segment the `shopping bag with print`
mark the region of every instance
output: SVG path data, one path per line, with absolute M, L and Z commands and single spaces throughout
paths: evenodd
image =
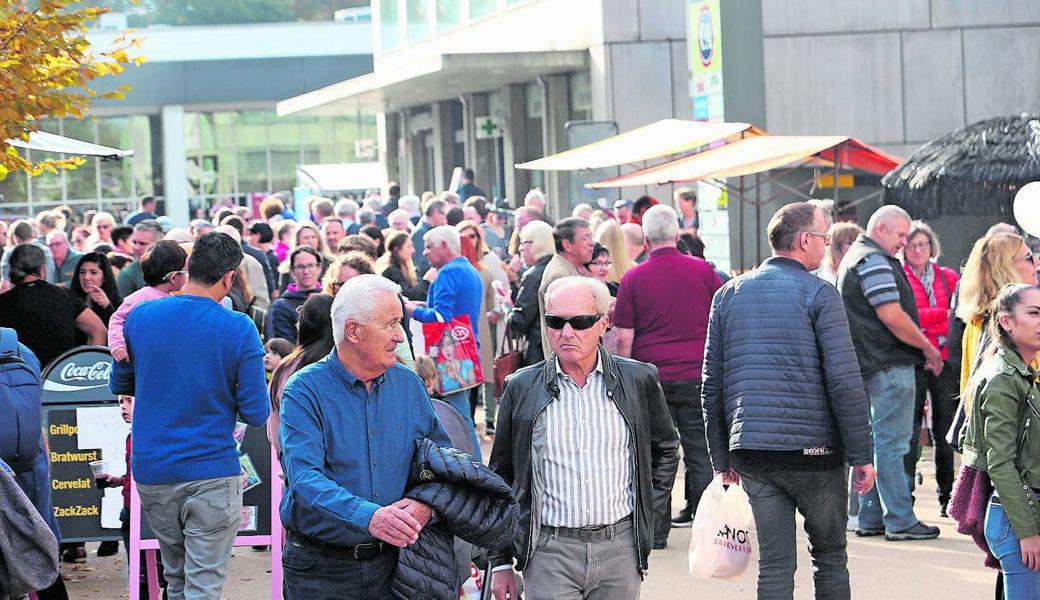
M 717 475 L 703 493 L 692 525 L 689 552 L 689 574 L 702 578 L 737 579 L 743 574 L 749 563 L 751 552 L 751 531 L 753 524 L 753 517 L 747 495 L 740 485 L 723 486 L 721 475 Z
M 452 318 L 449 322 L 423 323 L 423 332 L 427 353 L 437 366 L 436 391 L 443 396 L 475 387 L 484 382 L 476 338 L 468 316 L 464 315 Z

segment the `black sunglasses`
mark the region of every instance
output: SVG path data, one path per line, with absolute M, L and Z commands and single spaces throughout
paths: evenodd
M 552 315 L 548 313 L 544 315 L 546 327 L 550 329 L 557 330 L 563 329 L 565 325 L 570 324 L 573 329 L 578 331 L 583 330 L 587 330 L 597 323 L 604 315 L 600 314 L 592 315 L 580 315 L 568 318 Z

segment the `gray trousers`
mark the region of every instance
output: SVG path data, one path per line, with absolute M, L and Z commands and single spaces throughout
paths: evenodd
M 523 574 L 526 600 L 637 600 L 640 594 L 641 580 L 637 559 L 636 543 L 631 520 L 616 526 L 615 535 L 611 538 L 589 543 L 552 534 L 552 527 L 543 527 L 539 533 L 538 544 Z
M 238 532 L 242 502 L 242 490 L 241 477 L 237 476 L 169 484 L 151 485 L 139 484 L 138 488 L 143 512 L 160 545 L 169 600 L 219 600 L 228 572 L 229 562 L 234 540 Z

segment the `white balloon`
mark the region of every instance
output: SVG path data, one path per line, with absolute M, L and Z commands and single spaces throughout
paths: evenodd
M 1040 182 L 1034 181 L 1023 186 L 1017 193 L 1014 200 L 1013 210 L 1016 221 L 1023 231 L 1035 237 L 1040 237 Z

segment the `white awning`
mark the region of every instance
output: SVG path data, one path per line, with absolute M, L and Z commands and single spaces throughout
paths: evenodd
M 582 146 L 525 163 L 515 164 L 516 168 L 535 170 L 573 171 L 599 168 L 634 163 L 680 153 L 720 141 L 750 130 L 750 134 L 762 133 L 746 123 L 712 122 L 666 119 Z
M 366 162 L 364 163 L 345 163 L 298 165 L 297 170 L 298 185 L 309 187 L 316 192 L 330 192 L 354 190 L 365 190 L 379 188 L 386 182 L 379 162 Z
M 117 160 L 135 155 L 133 150 L 121 150 L 40 131 L 30 133 L 28 141 L 17 139 L 7 139 L 6 143 L 13 146 L 34 151 L 38 151 L 70 155 L 85 156 L 98 156 L 106 160 Z

